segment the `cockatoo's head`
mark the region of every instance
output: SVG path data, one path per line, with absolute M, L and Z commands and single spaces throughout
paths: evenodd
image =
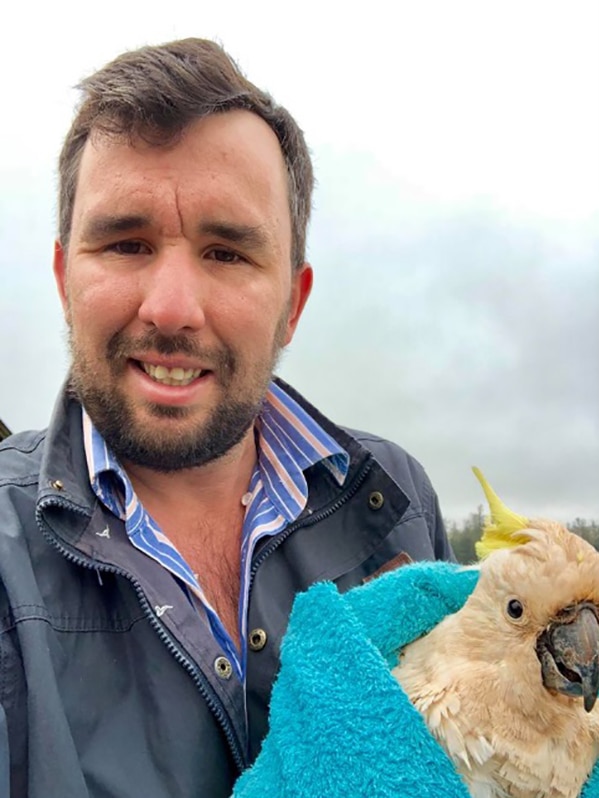
M 484 610 L 489 620 L 487 632 L 496 631 L 497 647 L 504 645 L 524 653 L 533 649 L 539 662 L 543 686 L 551 692 L 573 697 L 583 697 L 585 711 L 590 711 L 595 704 L 599 687 L 599 553 L 590 544 L 557 523 L 543 520 L 529 520 L 508 510 L 491 489 L 478 469 L 474 469 L 485 491 L 492 513 L 477 549 L 478 556 L 483 558 L 479 582 L 470 599 L 479 611 Z

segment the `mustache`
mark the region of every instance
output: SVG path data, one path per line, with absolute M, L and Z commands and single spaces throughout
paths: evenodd
M 182 334 L 167 336 L 156 330 L 151 330 L 141 336 L 133 338 L 117 332 L 108 340 L 106 353 L 108 361 L 114 364 L 125 361 L 131 357 L 133 353 L 138 354 L 148 351 L 167 356 L 182 354 L 200 361 L 212 370 L 232 374 L 236 366 L 236 358 L 228 348 L 221 348 L 200 346 L 197 341 L 189 336 Z

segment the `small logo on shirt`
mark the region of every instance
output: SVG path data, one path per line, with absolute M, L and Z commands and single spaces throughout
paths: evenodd
M 163 616 L 168 610 L 173 609 L 173 605 L 157 605 L 154 609 L 156 614 L 159 618 Z
M 110 531 L 108 525 L 105 529 L 100 532 L 96 532 L 96 536 L 103 538 L 110 538 Z

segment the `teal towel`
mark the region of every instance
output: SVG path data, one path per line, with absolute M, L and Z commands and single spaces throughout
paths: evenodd
M 422 563 L 406 566 L 341 595 L 332 583 L 319 583 L 297 597 L 282 647 L 280 672 L 273 690 L 270 714 L 270 729 L 255 764 L 239 778 L 232 798 L 360 798 L 468 798 L 468 793 L 445 753 L 429 733 L 421 717 L 391 675 L 388 667 L 396 662 L 397 650 L 434 627 L 444 616 L 460 609 L 477 582 L 478 570 L 447 563 Z M 599 767 L 595 768 L 580 798 L 599 798 Z

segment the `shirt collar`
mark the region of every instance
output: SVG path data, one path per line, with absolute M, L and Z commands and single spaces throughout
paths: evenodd
M 82 407 L 83 440 L 90 483 L 94 492 L 107 508 L 124 521 L 126 518 L 127 488 L 130 487 L 130 482 L 124 470 L 92 422 L 86 410 Z
M 263 410 L 258 420 L 257 427 L 259 435 L 259 462 L 264 488 L 271 501 L 288 521 L 294 520 L 307 504 L 308 490 L 305 475 L 305 470 L 318 463 L 322 463 L 341 486 L 345 482 L 349 467 L 349 455 L 283 388 L 272 382 L 265 398 Z

